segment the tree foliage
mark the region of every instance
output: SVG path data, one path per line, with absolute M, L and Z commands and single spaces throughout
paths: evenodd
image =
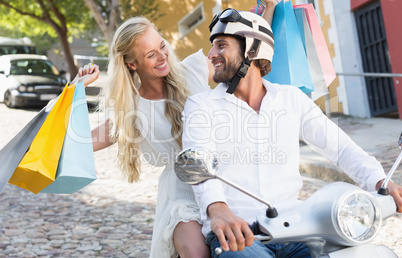
M 159 11 L 159 4 L 154 0 L 120 0 L 121 8 L 122 12 L 121 13 L 121 20 L 123 21 L 129 18 L 137 16 L 143 16 L 154 22 L 159 18 L 165 15 Z
M 64 58 L 68 65 L 70 74 L 74 74 L 77 72 L 69 44 L 69 38 L 73 35 L 85 30 L 91 20 L 89 11 L 82 2 L 71 0 L 0 0 L 1 27 L 3 31 L 7 32 L 14 31 L 11 35 L 26 34 L 24 35 L 33 38 L 39 37 L 45 35 L 44 40 L 48 37 L 57 38 L 61 45 L 63 50 Z
M 89 8 L 103 36 L 103 39 L 107 44 L 100 44 L 98 49 L 103 55 L 107 54 L 108 46 L 110 46 L 112 41 L 114 31 L 117 29 L 118 25 L 128 18 L 136 16 L 143 16 L 153 21 L 164 15 L 159 13 L 159 4 L 154 0 L 83 0 L 88 8 Z
M 0 0 L 0 36 L 13 37 L 30 37 L 41 52 L 50 47 L 57 40 L 62 47 L 64 58 L 68 65 L 70 74 L 76 74 L 77 70 L 75 66 L 69 43 L 71 43 L 73 37 L 93 39 L 87 35 L 102 34 L 98 40 L 99 46 L 103 47 L 105 56 L 110 44 L 115 30 L 121 22 L 133 16 L 143 15 L 153 21 L 162 15 L 158 13 L 159 6 L 155 0 L 44 0 Z

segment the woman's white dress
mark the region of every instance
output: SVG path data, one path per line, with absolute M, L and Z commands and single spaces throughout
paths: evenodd
M 187 185 L 179 180 L 176 176 L 174 170 L 174 161 L 177 154 L 181 151 L 181 147 L 176 142 L 171 135 L 171 124 L 165 115 L 165 100 L 160 100 L 154 101 L 142 98 L 140 98 L 138 106 L 138 112 L 141 123 L 140 128 L 141 133 L 144 138 L 140 145 L 143 160 L 154 166 L 161 167 L 165 167 L 158 180 L 158 189 L 155 218 L 152 238 L 151 257 L 160 258 L 175 256 L 175 252 L 172 239 L 174 229 L 179 222 L 187 222 L 193 220 L 200 222 L 200 217 L 199 212 L 191 186 Z M 205 55 L 204 55 L 201 50 L 185 58 L 182 62 L 186 70 L 186 78 L 191 95 L 209 89 L 208 82 L 208 67 Z

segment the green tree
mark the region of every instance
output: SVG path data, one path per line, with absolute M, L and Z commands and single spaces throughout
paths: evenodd
M 83 0 L 86 6 L 90 9 L 93 16 L 99 28 L 102 33 L 108 47 L 112 44 L 113 35 L 115 30 L 121 22 L 131 17 L 138 16 L 144 16 L 148 18 L 153 21 L 164 15 L 159 13 L 159 4 L 157 4 L 155 0 Z
M 100 41 L 105 40 L 107 45 L 104 44 L 104 55 L 106 55 L 108 47 L 111 43 L 114 31 L 121 22 L 130 17 L 134 16 L 143 15 L 151 20 L 155 20 L 161 16 L 158 12 L 159 5 L 153 0 L 83 0 L 79 1 L 75 0 L 0 0 L 0 33 L 10 37 L 22 37 L 26 36 L 32 38 L 34 42 L 40 42 L 39 49 L 49 49 L 56 38 L 60 43 L 65 60 L 68 65 L 70 74 L 74 76 L 77 72 L 70 46 L 72 39 L 72 35 L 90 40 L 93 39 L 87 34 L 95 34 L 101 32 L 103 37 Z M 41 39 L 38 41 L 34 39 Z
M 89 21 L 89 11 L 81 1 L 69 0 L 0 0 L 0 16 L 1 26 L 7 30 L 14 30 L 24 34 L 29 37 L 41 35 L 47 36 L 55 38 L 57 37 L 61 45 L 64 58 L 68 65 L 70 74 L 73 75 L 77 73 L 77 67 L 75 66 L 69 43 L 69 37 L 85 29 Z
M 16 30 L 13 28 L 8 28 L 10 27 L 6 26 L 5 27 L 0 18 L 0 24 L 2 24 L 4 26 L 2 26 L 0 25 L 0 38 L 1 37 L 6 36 L 4 37 L 15 38 L 21 38 L 28 37 L 35 45 L 37 52 L 42 55 L 46 55 L 48 50 L 51 49 L 53 44 L 58 42 L 58 38 L 52 37 L 47 33 L 46 33 L 39 35 L 33 35 L 21 32 L 20 30 Z

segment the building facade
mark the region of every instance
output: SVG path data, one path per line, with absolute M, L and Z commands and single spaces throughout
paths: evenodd
M 401 77 L 373 77 L 369 75 L 375 73 L 384 76 L 402 73 L 402 51 L 401 42 L 402 34 L 398 32 L 398 24 L 402 24 L 402 17 L 398 12 L 402 6 L 402 1 L 381 0 L 292 0 L 292 4 L 299 4 L 312 3 L 315 7 L 335 70 L 339 74 L 329 87 L 329 96 L 318 99 L 316 103 L 327 113 L 337 112 L 360 117 L 366 117 L 377 116 L 397 112 L 399 107 L 399 115 L 402 115 L 402 89 L 399 85 Z M 192 0 L 164 0 L 159 2 L 161 11 L 166 15 L 154 22 L 175 50 L 178 56 L 182 59 L 201 48 L 206 56 L 210 47 L 208 26 L 214 15 L 229 7 L 240 10 L 248 10 L 258 1 L 210 0 Z M 366 17 L 372 8 L 378 15 L 373 18 L 383 19 L 383 30 L 377 28 L 380 23 L 367 24 L 367 21 L 359 22 L 359 17 Z M 362 41 L 367 35 L 367 27 L 379 35 L 379 39 L 375 39 L 368 45 Z M 372 53 L 379 52 L 379 49 L 383 52 L 372 57 Z M 382 65 L 374 67 L 369 64 L 378 64 Z M 364 8 L 368 8 L 367 12 Z
M 402 118 L 402 90 L 399 85 L 401 77 L 395 77 L 402 72 L 402 49 L 401 45 L 402 37 L 398 27 L 402 22 L 402 18 L 398 11 L 402 6 L 402 1 L 378 0 L 328 0 L 324 2 L 326 13 L 330 13 L 336 26 L 333 35 L 329 40 L 339 45 L 339 53 L 336 53 L 333 60 L 337 71 L 346 96 L 348 114 L 361 117 L 397 115 Z M 335 60 L 341 60 L 337 64 Z

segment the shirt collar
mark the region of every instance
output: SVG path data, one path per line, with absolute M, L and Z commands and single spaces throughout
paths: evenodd
M 273 87 L 272 88 L 272 83 L 268 81 L 263 78 L 262 77 L 262 82 L 264 87 L 266 88 L 267 92 L 266 94 L 268 94 L 268 92 L 271 92 Z
M 208 99 L 223 99 L 227 95 L 226 91 L 228 87 L 226 83 L 220 83 L 212 90 L 213 91 L 209 94 Z

